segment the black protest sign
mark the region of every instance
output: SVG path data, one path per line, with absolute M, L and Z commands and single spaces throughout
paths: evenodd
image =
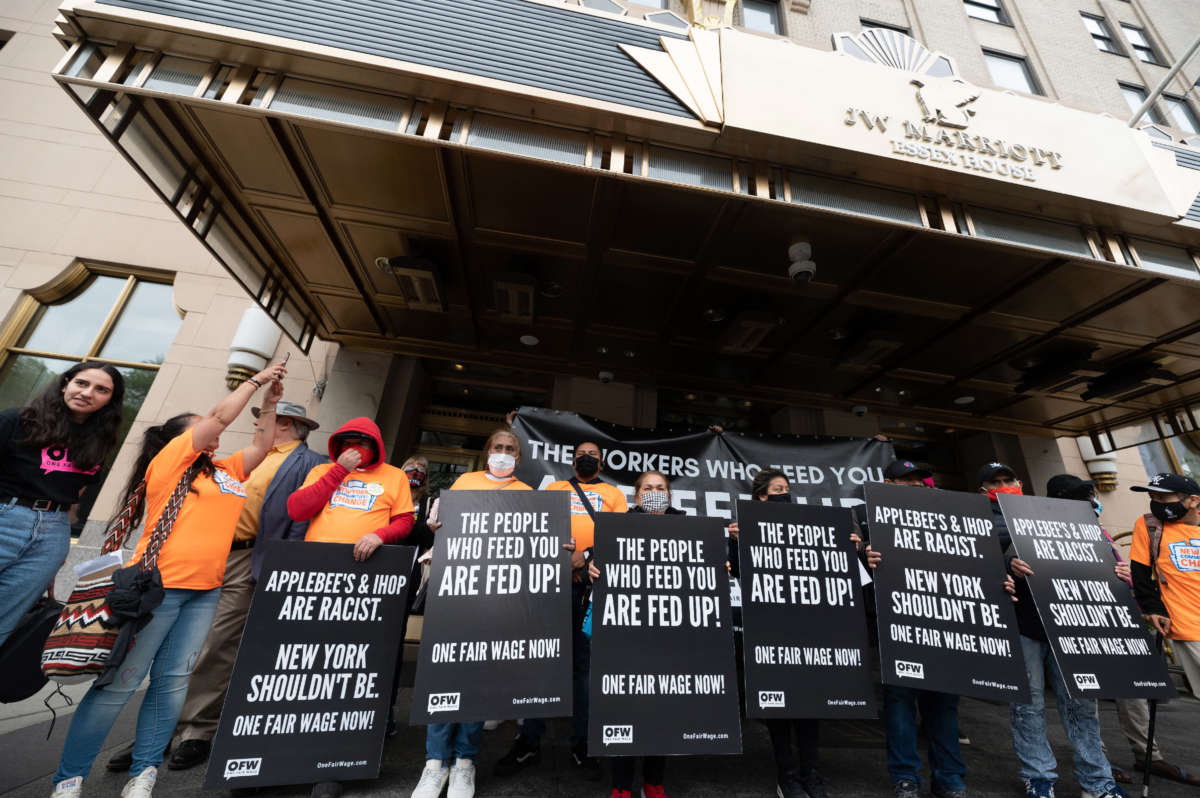
M 440 500 L 440 527 L 434 544 L 420 652 L 412 700 L 411 721 L 418 724 L 567 716 L 572 715 L 571 584 L 570 554 L 561 547 L 570 540 L 569 496 L 564 492 L 485 490 L 481 491 L 443 491 Z
M 723 522 L 717 519 L 693 519 L 686 516 L 600 513 L 596 521 L 595 560 L 602 573 L 592 592 L 592 633 L 588 751 L 593 756 L 716 754 L 741 753 L 741 736 Z
M 1030 698 L 1012 599 L 1004 590 L 1005 569 L 989 500 L 982 495 L 908 486 L 882 484 L 865 487 L 871 547 L 882 554 L 882 562 L 874 573 L 882 678 L 883 683 L 955 694 L 1022 703 Z
M 1089 502 L 1001 494 L 1000 502 L 1016 553 L 1034 572 L 1026 578 L 1051 649 L 1070 693 L 1074 698 L 1172 698 L 1176 694 L 1162 657 L 1154 652 L 1129 585 L 1114 574 L 1115 557 Z
M 389 711 L 392 680 L 402 640 L 408 582 L 416 550 L 406 546 L 381 546 L 366 562 L 355 562 L 350 544 L 283 542 L 268 548 L 253 598 L 209 761 L 205 787 L 227 789 L 372 778 L 378 776 Z
M 746 715 L 752 718 L 873 718 L 877 716 L 869 660 L 869 644 L 856 548 L 850 537 L 855 527 L 850 509 L 757 501 L 737 504 L 743 605 Z

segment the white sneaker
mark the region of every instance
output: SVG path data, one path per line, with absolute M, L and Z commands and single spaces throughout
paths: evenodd
M 447 798 L 473 798 L 475 791 L 475 765 L 471 759 L 458 759 L 450 772 Z
M 438 798 L 446 785 L 450 774 L 450 769 L 446 767 L 442 761 L 430 758 L 426 763 L 417 786 L 411 794 L 411 798 Z
M 127 782 L 121 792 L 121 798 L 152 798 L 152 792 L 156 782 L 157 769 L 153 767 L 147 767 L 138 775 Z
M 80 798 L 82 790 L 83 777 L 74 777 L 58 783 L 54 787 L 52 794 L 52 798 Z
M 502 722 L 498 720 L 488 720 L 483 723 L 483 730 L 488 732 L 497 730 Z

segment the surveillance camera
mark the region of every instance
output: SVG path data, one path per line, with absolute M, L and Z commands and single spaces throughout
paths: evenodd
M 863 417 L 867 415 L 868 411 L 868 407 L 864 405 L 857 405 L 852 408 L 853 414 L 857 417 Z
M 814 277 L 816 273 L 816 263 L 810 260 L 802 260 L 791 263 L 788 270 L 788 276 L 793 282 L 801 285 L 810 282 Z
M 797 240 L 790 245 L 788 249 L 788 257 L 791 262 L 811 260 L 812 250 L 811 244 L 807 241 L 801 240 Z
M 599 382 L 606 384 L 611 383 L 615 379 L 615 375 L 610 371 L 600 371 L 598 375 Z

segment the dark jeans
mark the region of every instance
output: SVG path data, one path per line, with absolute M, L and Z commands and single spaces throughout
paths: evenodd
M 818 761 L 819 731 L 819 721 L 815 719 L 796 719 L 788 720 L 774 719 L 765 721 L 772 742 L 776 764 L 780 780 L 787 776 L 800 780 L 806 778 L 811 771 L 817 769 Z M 795 750 L 792 745 L 793 731 L 796 741 Z
M 925 728 L 928 744 L 928 757 L 934 785 L 945 790 L 964 790 L 963 777 L 966 771 L 960 752 L 958 724 L 958 696 L 914 688 L 884 685 L 884 714 L 887 738 L 887 757 L 889 773 L 894 784 L 906 779 L 921 785 L 919 773 L 921 765 L 918 743 L 919 724 Z M 917 715 L 919 709 L 920 723 Z
M 582 633 L 582 622 L 587 608 L 582 604 L 586 589 L 579 583 L 572 583 L 573 673 L 573 694 L 574 714 L 572 720 L 572 734 L 570 740 L 571 745 L 586 744 L 588 731 L 590 659 L 590 638 Z M 544 718 L 523 719 L 520 729 L 520 735 L 529 745 L 539 746 L 547 725 Z
M 634 780 L 637 757 L 616 757 L 611 760 L 613 773 L 612 785 L 614 789 L 632 792 Z M 661 786 L 664 778 L 666 762 L 666 758 L 661 756 L 643 757 L 643 783 L 652 785 Z

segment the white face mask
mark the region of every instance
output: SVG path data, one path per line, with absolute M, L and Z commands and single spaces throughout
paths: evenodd
M 670 505 L 670 494 L 664 491 L 646 491 L 641 494 L 640 504 L 644 512 L 652 514 L 664 514 Z
M 491 453 L 488 458 L 488 469 L 491 474 L 498 477 L 507 477 L 511 475 L 515 468 L 516 460 L 514 456 L 504 453 Z

